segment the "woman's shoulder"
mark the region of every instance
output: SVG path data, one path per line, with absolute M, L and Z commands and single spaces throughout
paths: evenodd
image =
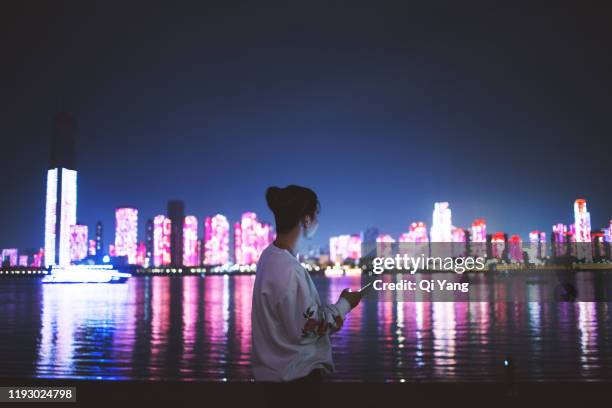
M 262 252 L 256 271 L 260 278 L 268 284 L 265 286 L 286 289 L 289 284 L 300 277 L 300 273 L 301 265 L 294 256 L 287 251 L 271 245 Z

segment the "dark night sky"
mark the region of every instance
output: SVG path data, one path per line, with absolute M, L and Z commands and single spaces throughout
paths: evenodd
M 107 244 L 112 238 L 115 206 L 134 205 L 140 209 L 141 230 L 145 219 L 164 212 L 168 198 L 184 199 L 188 213 L 201 217 L 221 211 L 235 221 L 243 211 L 254 210 L 265 220 L 272 220 L 263 198 L 266 186 L 298 183 L 317 190 L 323 205 L 318 243 L 334 234 L 356 232 L 374 224 L 394 236 L 406 230 L 410 221 L 423 220 L 430 226 L 433 201 L 450 201 L 455 225 L 466 226 L 476 217 L 486 217 L 490 230 L 526 234 L 534 228 L 549 231 L 551 223 L 572 221 L 572 203 L 577 196 L 588 199 L 594 227 L 602 227 L 612 216 L 612 194 L 608 175 L 611 161 L 612 107 L 612 9 L 589 8 L 586 2 L 574 2 L 574 7 L 543 9 L 523 7 L 502 8 L 467 2 L 425 2 L 420 6 L 349 2 L 337 3 L 288 2 L 281 6 L 255 2 L 233 3 L 228 1 L 177 7 L 171 3 L 94 2 L 25 1 L 1 12 L 0 114 L 2 199 L 0 203 L 0 247 L 37 247 L 43 244 L 44 194 L 52 116 L 61 109 L 71 111 L 78 119 L 79 222 L 93 226 L 99 218 L 105 223 Z

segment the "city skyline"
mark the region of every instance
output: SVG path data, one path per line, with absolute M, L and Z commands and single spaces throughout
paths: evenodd
M 116 207 L 137 207 L 142 219 L 163 212 L 169 199 L 183 200 L 187 213 L 203 216 L 221 213 L 233 222 L 245 211 L 254 211 L 266 222 L 273 220 L 263 198 L 267 186 L 301 184 L 318 193 L 322 206 L 318 245 L 324 244 L 328 237 L 376 226 L 394 236 L 404 233 L 413 220 L 428 220 L 432 202 L 450 202 L 456 211 L 456 225 L 468 226 L 475 218 L 484 217 L 491 229 L 526 235 L 534 229 L 548 231 L 552 224 L 565 220 L 574 200 L 580 196 L 592 204 L 592 224 L 606 226 L 612 206 L 612 194 L 603 179 L 608 169 L 612 119 L 608 111 L 611 84 L 606 14 L 589 9 L 549 8 L 527 5 L 511 9 L 412 6 L 390 7 L 334 7 L 296 11 L 246 6 L 240 9 L 201 5 L 169 11 L 152 6 L 146 14 L 129 4 L 122 9 L 123 14 L 93 4 L 64 9 L 42 4 L 36 11 L 26 4 L 6 13 L 21 24 L 6 24 L 7 35 L 1 38 L 9 63 L 0 66 L 3 104 L 0 115 L 3 138 L 0 174 L 9 199 L 0 203 L 0 247 L 37 247 L 40 240 L 39 225 L 45 221 L 40 198 L 45 186 L 39 175 L 46 170 L 51 116 L 65 109 L 78 119 L 79 211 L 77 222 L 92 228 L 98 220 L 111 229 Z M 130 29 L 136 21 L 141 30 Z

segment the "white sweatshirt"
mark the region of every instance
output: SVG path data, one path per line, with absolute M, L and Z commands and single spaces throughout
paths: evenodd
M 346 314 L 351 308 L 347 300 L 341 297 L 335 305 L 325 305 L 321 303 L 317 290 L 309 275 L 296 258 L 288 251 L 271 244 L 262 253 L 258 263 L 253 292 L 252 309 L 252 364 L 256 381 L 288 381 L 306 376 L 314 369 L 320 368 L 327 372 L 334 371 L 329 334 L 341 329 Z

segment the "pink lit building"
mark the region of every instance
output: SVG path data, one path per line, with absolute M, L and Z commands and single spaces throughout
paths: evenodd
M 85 225 L 80 225 L 78 224 L 70 226 L 70 258 L 71 262 L 79 261 L 87 257 L 88 249 L 88 227 Z
M 552 226 L 553 234 L 554 250 L 554 256 L 558 256 L 557 257 L 566 255 L 566 248 L 567 230 L 567 226 L 562 223 L 558 223 Z
M 28 255 L 19 255 L 18 265 L 22 267 L 27 267 L 28 265 Z
M 196 216 L 187 216 L 184 218 L 183 229 L 183 265 L 192 267 L 200 265 L 200 255 L 198 251 L 198 222 Z
M 154 233 L 153 262 L 154 266 L 157 267 L 170 265 L 171 261 L 170 243 L 171 229 L 171 220 L 164 215 L 157 215 L 154 219 Z
M 575 242 L 591 242 L 591 227 L 590 214 L 587 210 L 586 200 L 582 199 L 577 199 L 574 204 L 574 208 Z
M 146 244 L 143 242 L 139 242 L 137 246 L 136 261 L 136 265 L 143 266 L 148 266 L 147 264 L 146 251 Z
M 505 234 L 502 232 L 497 232 L 492 235 L 491 239 L 492 257 L 495 258 L 501 259 L 503 255 L 505 248 Z
M 255 264 L 258 260 L 261 253 L 274 239 L 274 234 L 271 225 L 259 222 L 255 213 L 251 212 L 246 212 L 242 215 L 240 223 L 235 223 L 235 263 L 241 265 L 246 265 Z
M 92 239 L 88 241 L 88 254 L 91 256 L 95 256 L 96 254 L 96 240 L 94 239 Z
M 509 257 L 510 261 L 518 263 L 524 262 L 523 261 L 522 240 L 520 236 L 516 234 L 511 235 L 508 241 L 508 247 Z
M 376 249 L 376 257 L 393 257 L 393 244 L 395 241 L 390 235 L 386 234 L 380 234 L 376 240 L 377 244 Z
M 430 242 L 452 242 L 452 223 L 451 210 L 448 202 L 436 202 L 434 205 L 434 209 L 432 219 L 432 224 L 430 234 Z
M 462 257 L 466 256 L 466 235 L 464 229 L 457 227 L 452 226 L 452 257 Z
M 44 249 L 40 248 L 38 252 L 33 255 L 33 257 L 32 262 L 30 266 L 35 267 L 42 267 L 44 263 Z
M 17 266 L 18 262 L 18 249 L 14 248 L 10 248 L 8 249 L 3 249 L 2 252 L 2 257 L 1 261 L 3 262 L 8 259 L 9 265 L 12 266 Z
M 347 260 L 357 260 L 361 258 L 361 254 L 362 240 L 360 234 L 355 234 L 351 235 L 343 235 L 331 237 L 329 242 L 330 248 L 330 261 L 333 263 L 341 263 Z
M 429 254 L 429 241 L 427 233 L 427 227 L 425 223 L 421 221 L 417 222 L 412 222 L 409 227 L 409 232 L 401 234 L 399 237 L 398 252 L 400 255 L 417 256 Z
M 471 255 L 475 257 L 486 257 L 486 251 L 487 253 L 486 244 L 487 239 L 486 236 L 486 221 L 483 219 L 477 219 L 473 221 L 471 229 Z
M 590 214 L 587 210 L 586 200 L 582 199 L 577 199 L 574 204 L 574 219 L 575 233 L 574 235 L 576 244 L 576 257 L 581 260 L 592 261 L 592 249 L 590 245 L 591 241 L 591 225 Z
M 206 217 L 205 222 L 204 253 L 204 265 L 224 265 L 229 263 L 229 239 L 230 229 L 228 220 L 224 215 L 218 214 L 212 217 Z
M 138 225 L 138 210 L 134 208 L 118 208 L 115 212 L 116 221 L 115 242 L 115 250 L 116 256 L 127 256 L 129 264 L 136 264 L 137 241 Z

